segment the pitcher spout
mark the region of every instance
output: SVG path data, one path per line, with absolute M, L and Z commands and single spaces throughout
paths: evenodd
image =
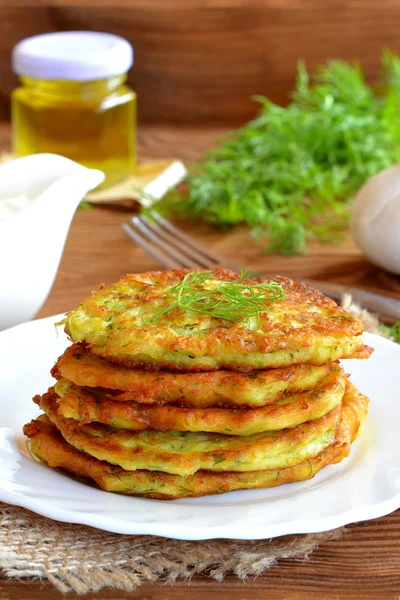
M 0 223 L 0 276 L 1 280 L 0 301 L 0 330 L 32 318 L 40 308 L 48 295 L 56 274 L 72 218 L 79 203 L 87 192 L 98 186 L 104 179 L 104 174 L 100 171 L 88 169 L 66 158 L 50 154 L 39 154 L 10 161 L 0 166 L 0 199 L 22 195 L 27 196 L 30 200 L 25 207 Z

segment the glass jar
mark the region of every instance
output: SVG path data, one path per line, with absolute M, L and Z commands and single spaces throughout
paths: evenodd
M 63 155 L 88 167 L 100 169 L 107 175 L 103 186 L 110 186 L 124 179 L 134 172 L 136 163 L 136 94 L 125 85 L 126 74 L 133 62 L 133 49 L 127 41 L 115 35 L 93 32 L 64 32 L 31 37 L 22 41 L 15 48 L 13 54 L 13 70 L 19 75 L 22 85 L 12 93 L 13 153 L 18 157 L 36 153 L 47 152 Z

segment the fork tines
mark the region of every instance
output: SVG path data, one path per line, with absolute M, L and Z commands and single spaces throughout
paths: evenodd
M 210 252 L 200 244 L 154 211 L 150 211 L 147 215 L 132 216 L 127 223 L 122 226 L 124 230 L 131 239 L 149 255 L 165 268 L 170 269 L 190 268 L 209 269 L 224 266 L 240 272 L 240 268 L 236 265 L 229 265 L 218 256 Z

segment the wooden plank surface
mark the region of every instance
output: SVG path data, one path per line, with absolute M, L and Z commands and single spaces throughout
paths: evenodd
M 11 71 L 10 58 L 12 47 L 20 40 L 31 35 L 60 30 L 93 30 L 106 31 L 124 36 L 135 46 L 136 60 L 128 80 L 139 94 L 139 114 L 142 122 L 210 123 L 242 123 L 254 114 L 257 106 L 249 99 L 252 94 L 265 94 L 278 103 L 285 102 L 293 85 L 297 60 L 303 57 L 311 69 L 331 58 L 360 61 L 369 79 L 374 82 L 379 70 L 379 59 L 382 48 L 389 47 L 395 51 L 400 50 L 398 27 L 400 20 L 400 3 L 395 0 L 245 0 L 98 0 L 9 0 L 0 4 L 0 117 L 8 114 L 8 97 L 18 81 Z
M 139 600 L 186 600 L 189 596 L 201 600 L 213 600 L 220 594 L 233 600 L 341 600 L 349 599 L 370 600 L 400 600 L 400 510 L 390 516 L 352 526 L 343 539 L 327 543 L 311 555 L 308 561 L 285 560 L 262 576 L 243 583 L 230 575 L 224 583 L 219 584 L 206 577 L 196 577 L 190 582 L 178 582 L 173 586 L 161 584 L 146 584 L 133 595 L 114 590 L 105 590 L 85 597 L 98 600 L 116 600 L 135 597 Z M 72 308 L 101 282 L 110 283 L 125 273 L 157 268 L 156 264 L 126 238 L 120 228 L 127 215 L 125 211 L 97 208 L 90 211 L 78 211 L 72 225 L 56 281 L 47 301 L 40 312 L 40 316 L 47 316 Z M 398 279 L 389 277 L 366 261 L 348 237 L 341 246 L 314 244 L 307 257 L 264 256 L 243 227 L 223 234 L 202 225 L 192 225 L 188 230 L 196 237 L 206 242 L 209 247 L 230 258 L 266 273 L 280 273 L 295 277 L 308 277 L 353 284 L 373 290 L 387 290 L 395 292 L 399 285 Z M 215 138 L 222 134 L 223 129 L 161 126 L 142 129 L 139 150 L 141 159 L 175 157 L 189 161 L 196 160 Z M 50 585 L 35 581 L 4 580 L 0 578 L 0 600 L 57 600 L 63 598 L 79 598 L 73 594 L 61 596 Z M 9 143 L 9 128 L 0 126 L 0 149 L 6 149 Z

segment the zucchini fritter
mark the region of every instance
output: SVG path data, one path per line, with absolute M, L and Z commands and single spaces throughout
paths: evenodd
M 317 455 L 301 463 L 278 470 L 243 472 L 213 472 L 201 470 L 187 477 L 143 470 L 127 471 L 99 460 L 79 451 L 67 444 L 45 415 L 24 426 L 24 433 L 28 436 L 32 453 L 52 467 L 59 467 L 77 476 L 94 480 L 103 490 L 160 499 L 176 499 L 182 497 L 194 497 L 211 494 L 219 494 L 235 490 L 251 489 L 273 487 L 288 483 L 312 478 L 318 471 L 329 464 L 338 463 L 349 454 L 350 444 L 358 434 L 367 413 L 368 399 L 357 391 L 351 384 L 347 383 L 346 393 L 343 400 L 341 421 L 334 442 Z
M 58 409 L 57 396 L 52 392 L 42 395 L 41 407 L 56 426 L 66 441 L 76 448 L 94 457 L 122 467 L 127 470 L 143 469 L 181 475 L 189 475 L 201 469 L 216 471 L 251 471 L 282 468 L 298 464 L 317 455 L 334 441 L 341 415 L 341 405 L 337 406 L 321 418 L 301 424 L 294 428 L 267 432 L 246 436 L 236 436 L 211 433 L 147 430 L 136 432 L 122 430 L 95 423 L 81 425 L 76 421 L 61 416 Z
M 183 408 L 172 404 L 152 405 L 114 401 L 105 399 L 101 391 L 96 389 L 80 388 L 61 379 L 55 386 L 54 390 L 58 396 L 58 409 L 61 416 L 73 419 L 81 424 L 96 422 L 105 424 L 116 428 L 136 431 L 148 429 L 222 433 L 232 435 L 245 436 L 267 431 L 294 427 L 306 421 L 320 418 L 341 402 L 345 387 L 345 377 L 343 371 L 337 367 L 321 381 L 316 388 L 308 392 L 294 394 L 261 408 Z
M 195 373 L 172 373 L 168 371 L 147 371 L 140 369 L 131 369 L 114 364 L 94 356 L 81 344 L 72 344 L 58 360 L 52 371 L 53 376 L 58 379 L 64 378 L 79 386 L 95 388 L 103 388 L 102 397 L 111 400 L 155 404 L 174 403 L 184 407 L 231 406 L 259 407 L 275 402 L 287 395 L 313 389 L 329 372 L 338 368 L 336 363 L 328 363 L 320 366 L 306 365 L 298 365 L 268 370 L 254 371 L 250 373 L 237 373 L 225 370 Z
M 177 306 L 170 311 L 171 299 L 168 295 L 172 287 L 180 283 L 190 271 L 178 270 L 127 275 L 118 282 L 95 292 L 64 320 L 66 331 L 74 342 L 82 342 L 90 348 L 92 354 L 128 367 L 142 367 L 154 370 L 167 369 L 178 371 L 208 371 L 220 369 L 243 371 L 279 367 L 303 363 L 317 365 L 343 358 L 368 356 L 370 351 L 363 346 L 362 335 L 364 328 L 358 319 L 337 306 L 335 302 L 312 288 L 283 277 L 248 279 L 243 283 L 252 286 L 275 282 L 283 286 L 285 297 L 267 302 L 265 311 L 251 317 L 237 321 L 226 320 Z M 205 293 L 221 282 L 235 282 L 240 276 L 229 270 L 215 269 L 202 284 Z

